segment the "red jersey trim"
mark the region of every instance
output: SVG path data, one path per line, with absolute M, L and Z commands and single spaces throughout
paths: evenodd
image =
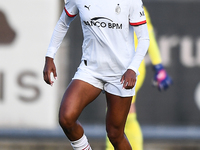
M 75 14 L 76 15 L 71 15 L 66 9 L 65 7 L 64 9 L 66 13 L 69 17 L 75 17 L 77 15 Z
M 135 23 L 130 23 L 130 25 L 134 26 L 138 26 L 146 23 L 146 19 L 145 21 L 143 21 Z

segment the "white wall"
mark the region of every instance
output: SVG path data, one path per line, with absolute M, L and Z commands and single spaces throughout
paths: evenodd
M 57 113 L 58 99 L 57 94 L 58 84 L 56 84 L 52 87 L 48 86 L 43 80 L 43 74 L 44 58 L 50 39 L 54 27 L 60 14 L 59 8 L 60 4 L 58 0 L 36 0 L 32 1 L 28 0 L 19 0 L 15 1 L 11 0 L 0 0 L 0 10 L 5 16 L 10 27 L 15 33 L 15 37 L 11 43 L 0 43 L 0 128 L 53 128 L 57 126 Z M 3 28 L 1 20 L 0 22 L 0 29 Z

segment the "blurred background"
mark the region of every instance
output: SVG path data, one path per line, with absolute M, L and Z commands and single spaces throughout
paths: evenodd
M 9 0 L 0 0 L 0 150 L 58 150 L 71 149 L 68 141 L 65 137 L 58 124 L 57 117 L 58 110 L 62 96 L 67 86 L 74 74 L 80 62 L 81 55 L 82 35 L 79 16 L 73 21 L 67 34 L 56 56 L 56 63 L 58 75 L 58 79 L 52 87 L 48 86 L 43 80 L 43 75 L 44 57 L 55 25 L 63 9 L 64 5 L 63 1 L 59 0 L 19 0 L 15 1 Z M 148 55 L 145 58 L 147 66 L 147 73 L 144 84 L 138 94 L 136 103 L 137 109 L 137 117 L 141 125 L 144 138 L 144 149 L 147 150 L 200 150 L 200 61 L 200 32 L 199 28 L 200 22 L 200 0 L 142 0 L 149 12 L 159 46 L 164 66 L 168 73 L 173 78 L 173 85 L 166 91 L 158 92 L 158 89 L 152 87 L 151 82 L 154 75 L 152 67 Z M 85 109 L 79 119 L 83 126 L 91 144 L 95 150 L 104 150 L 105 144 L 105 116 L 106 108 L 105 95 L 102 94 Z

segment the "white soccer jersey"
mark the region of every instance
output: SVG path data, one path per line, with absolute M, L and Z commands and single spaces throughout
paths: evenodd
M 112 76 L 121 75 L 129 68 L 133 69 L 137 74 L 138 65 L 134 61 L 135 53 L 134 38 L 133 34 L 134 32 L 132 26 L 136 26 L 141 25 L 146 23 L 146 19 L 144 14 L 143 5 L 141 0 L 65 0 L 65 11 L 68 17 L 75 17 L 79 13 L 80 18 L 83 32 L 84 39 L 82 47 L 82 60 L 87 61 L 87 68 L 92 71 L 99 75 L 108 76 Z M 138 60 L 142 61 L 143 57 Z M 148 32 L 146 37 L 148 40 Z M 147 51 L 147 46 L 144 51 Z

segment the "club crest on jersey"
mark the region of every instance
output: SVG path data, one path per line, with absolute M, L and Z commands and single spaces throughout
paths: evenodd
M 115 9 L 115 11 L 118 15 L 119 13 L 120 15 L 121 9 L 119 5 L 118 3 Z

